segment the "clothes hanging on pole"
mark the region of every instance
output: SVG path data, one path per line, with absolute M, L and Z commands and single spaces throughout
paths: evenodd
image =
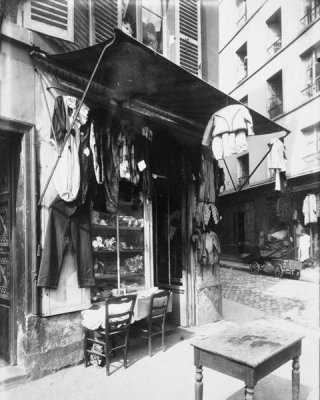
M 275 176 L 275 190 L 280 191 L 281 189 L 281 179 L 280 172 L 286 172 L 286 160 L 287 162 L 286 156 L 285 147 L 282 141 L 277 138 L 272 138 L 268 144 L 272 148 L 268 156 L 268 166 L 270 170 L 274 172 Z
M 212 115 L 206 127 L 203 137 L 202 144 L 206 146 L 211 146 L 215 159 L 219 160 L 234 153 L 240 153 L 247 150 L 247 135 L 254 135 L 252 118 L 249 111 L 245 106 L 236 104 L 225 107 Z
M 303 206 L 302 211 L 304 215 L 304 224 L 306 225 L 310 223 L 316 223 L 317 221 L 317 200 L 315 194 L 308 194 L 305 198 L 303 202 Z
M 58 287 L 59 278 L 67 248 L 72 250 L 76 261 L 78 281 L 79 287 L 89 287 L 94 285 L 92 251 L 90 225 L 90 214 L 88 208 L 79 207 L 76 202 L 64 202 L 61 198 L 57 197 L 50 207 L 42 257 L 39 272 L 37 284 L 40 287 L 52 288 L 54 289 Z
M 61 155 L 61 158 L 54 172 L 53 179 L 56 189 L 60 197 L 65 201 L 69 202 L 75 200 L 77 197 L 80 185 L 80 170 L 79 157 L 80 135 L 80 126 L 83 120 L 80 114 L 73 126 L 71 133 Z M 66 134 L 69 130 L 72 122 L 76 107 L 77 100 L 73 97 L 69 96 L 58 96 L 55 101 L 54 110 L 52 118 L 52 128 L 50 136 L 50 139 L 54 142 L 56 151 L 59 152 L 60 150 Z

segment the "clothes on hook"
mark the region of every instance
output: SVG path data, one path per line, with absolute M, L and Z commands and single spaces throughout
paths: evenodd
M 37 284 L 40 287 L 50 288 L 54 289 L 57 288 L 60 274 L 67 248 L 72 250 L 76 261 L 78 281 L 79 287 L 89 287 L 94 285 L 93 265 L 91 240 L 90 221 L 90 215 L 87 208 L 79 207 L 76 202 L 65 202 L 58 196 L 53 202 L 49 208 L 49 213 L 44 245 L 38 277 Z
M 309 194 L 304 198 L 302 211 L 304 215 L 304 224 L 306 225 L 310 223 L 316 223 L 317 221 L 317 198 L 315 194 Z
M 286 160 L 287 162 L 286 156 L 285 147 L 282 141 L 277 138 L 272 138 L 268 144 L 271 150 L 268 156 L 268 166 L 270 170 L 274 172 L 275 176 L 275 190 L 280 191 L 281 189 L 281 172 L 286 172 Z
M 211 146 L 215 159 L 219 160 L 234 153 L 240 153 L 247 150 L 248 147 L 247 142 L 247 135 L 254 135 L 252 118 L 248 109 L 242 105 L 230 105 L 218 111 L 212 115 L 207 124 L 203 137 L 202 144 L 205 146 Z

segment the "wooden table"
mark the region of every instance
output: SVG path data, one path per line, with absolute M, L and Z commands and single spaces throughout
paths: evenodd
M 292 400 L 299 400 L 300 378 L 300 373 L 299 358 L 301 354 L 301 342 L 303 337 L 299 334 L 279 329 L 262 321 L 258 320 L 251 323 L 239 326 L 233 323 L 229 325 L 215 334 L 196 339 L 192 344 L 194 347 L 194 363 L 196 367 L 195 400 L 202 400 L 203 396 L 203 378 L 202 367 L 207 367 L 241 380 L 245 381 L 245 400 L 254 400 L 254 388 L 258 381 L 269 374 L 282 365 L 292 359 Z

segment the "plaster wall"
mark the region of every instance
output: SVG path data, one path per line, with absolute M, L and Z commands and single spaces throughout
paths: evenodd
M 24 148 L 26 144 L 22 137 L 21 145 L 17 151 L 17 166 L 16 207 L 16 230 L 15 255 L 17 262 L 16 284 L 17 296 L 16 308 L 17 342 L 17 358 L 18 366 L 24 367 L 31 379 L 35 379 L 66 366 L 78 363 L 83 359 L 82 340 L 82 329 L 79 312 L 47 318 L 42 318 L 28 313 L 31 287 L 25 283 L 31 281 L 33 265 L 26 263 L 28 251 L 26 235 L 29 229 L 26 225 L 26 213 L 29 207 L 26 203 L 26 189 L 25 184 L 29 179 L 30 170 L 26 170 L 27 160 L 25 160 L 27 153 Z M 42 189 L 53 164 L 55 160 L 55 154 L 49 141 L 51 114 L 55 95 L 43 90 L 39 76 L 35 71 L 30 55 L 30 49 L 23 46 L 17 46 L 3 39 L 1 44 L 0 65 L 1 88 L 0 95 L 0 117 L 12 121 L 33 125 L 35 129 L 35 144 L 37 155 L 37 178 L 40 182 L 40 190 Z M 48 205 L 56 194 L 51 184 L 44 200 L 41 217 L 42 239 L 46 222 Z

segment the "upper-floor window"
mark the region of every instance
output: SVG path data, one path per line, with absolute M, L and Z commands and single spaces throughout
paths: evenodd
M 269 79 L 267 81 L 269 95 L 268 100 L 268 110 L 269 116 L 270 118 L 274 118 L 279 115 L 283 113 L 283 101 L 282 78 L 282 72 L 280 71 L 274 75 Z
M 266 22 L 268 29 L 268 42 L 269 42 L 267 50 L 270 55 L 274 54 L 281 49 L 282 43 L 282 39 L 281 18 L 281 9 L 278 9 Z
M 303 138 L 303 147 L 302 145 L 303 152 L 302 159 L 304 163 L 304 169 L 315 169 L 315 168 L 319 169 L 320 165 L 320 121 L 318 123 L 312 126 L 302 130 Z
M 238 50 L 236 53 L 237 57 L 237 81 L 239 82 L 247 77 L 247 59 L 248 61 L 247 52 L 247 43 L 244 43 Z
M 320 92 L 320 64 L 319 60 L 320 54 L 320 46 L 319 44 L 315 47 L 314 47 L 301 57 L 304 65 L 305 75 L 305 79 L 304 88 L 301 92 L 308 98 L 319 92 Z
M 303 16 L 300 20 L 303 25 L 306 26 L 313 22 L 313 21 L 319 17 L 320 17 L 320 0 L 304 0 L 304 7 Z
M 29 29 L 44 33 L 48 35 L 71 41 L 74 41 L 74 0 L 50 0 L 46 1 L 40 0 L 32 0 L 25 2 L 23 10 L 23 20 L 22 24 Z
M 238 184 L 238 188 L 249 184 L 249 155 L 247 154 L 241 155 L 243 156 L 238 157 L 237 168 Z
M 237 12 L 237 26 L 239 29 L 244 25 L 247 20 L 247 7 L 246 0 L 236 0 Z

